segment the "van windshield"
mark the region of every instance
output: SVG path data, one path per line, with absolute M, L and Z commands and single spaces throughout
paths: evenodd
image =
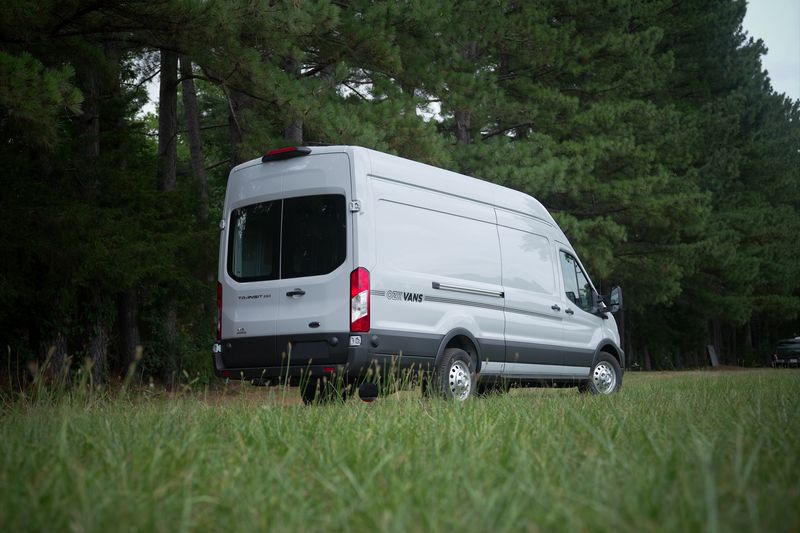
M 239 282 L 270 280 L 322 275 L 333 271 L 345 261 L 347 253 L 346 222 L 346 204 L 344 195 L 330 194 L 298 197 L 259 203 L 233 210 L 231 217 L 228 256 L 228 271 L 230 276 Z

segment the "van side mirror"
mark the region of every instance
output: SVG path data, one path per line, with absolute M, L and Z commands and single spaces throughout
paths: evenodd
M 617 286 L 612 288 L 609 298 L 610 312 L 614 314 L 623 309 L 623 300 L 621 287 Z
M 603 296 L 596 292 L 592 291 L 591 301 L 592 307 L 591 312 L 603 318 L 607 318 L 607 313 L 611 310 L 605 305 L 605 300 Z

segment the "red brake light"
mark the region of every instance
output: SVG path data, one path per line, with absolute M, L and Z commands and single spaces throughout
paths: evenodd
M 262 158 L 262 162 L 277 161 L 307 155 L 311 153 L 311 149 L 307 147 L 287 147 L 279 149 L 273 150 L 266 153 Z
M 217 341 L 221 340 L 222 326 L 222 286 L 220 282 L 218 282 L 217 287 L 217 308 L 218 312 L 216 334 Z
M 370 327 L 370 290 L 369 271 L 362 267 L 360 267 L 351 272 L 350 281 L 351 317 L 351 332 L 356 333 L 365 333 L 369 331 Z

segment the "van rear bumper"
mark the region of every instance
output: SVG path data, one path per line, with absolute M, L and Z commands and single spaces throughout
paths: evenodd
M 290 338 L 286 336 L 269 336 L 234 339 L 225 339 L 214 344 L 212 351 L 214 372 L 217 377 L 232 379 L 261 380 L 277 383 L 288 381 L 295 382 L 303 377 L 316 376 L 329 376 L 336 374 L 342 376 L 358 376 L 366 373 L 371 361 L 371 357 L 365 336 L 361 336 L 362 341 L 360 345 L 350 346 L 351 336 L 349 332 L 314 335 L 301 335 Z M 284 347 L 279 351 L 278 346 Z
M 222 378 L 266 381 L 272 383 L 292 382 L 297 383 L 302 377 L 335 375 L 352 379 L 366 376 L 370 370 L 382 374 L 408 370 L 425 372 L 432 369 L 442 337 L 433 335 L 416 338 L 386 334 L 377 330 L 366 334 L 352 335 L 348 332 L 274 337 L 269 336 L 232 339 L 225 339 L 214 344 L 212 361 L 215 375 Z M 277 350 L 275 346 L 282 346 L 283 350 Z

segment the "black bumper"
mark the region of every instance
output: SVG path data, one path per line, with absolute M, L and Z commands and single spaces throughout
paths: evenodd
M 352 334 L 346 333 L 308 334 L 289 336 L 270 336 L 233 339 L 225 339 L 216 343 L 213 350 L 213 365 L 215 375 L 222 378 L 252 380 L 274 383 L 288 382 L 295 384 L 302 378 L 335 375 L 347 378 L 356 378 L 366 376 L 369 370 L 383 372 L 409 369 L 427 371 L 432 367 L 440 338 L 432 336 L 424 342 L 418 341 L 409 354 L 408 340 L 372 333 L 366 334 Z

